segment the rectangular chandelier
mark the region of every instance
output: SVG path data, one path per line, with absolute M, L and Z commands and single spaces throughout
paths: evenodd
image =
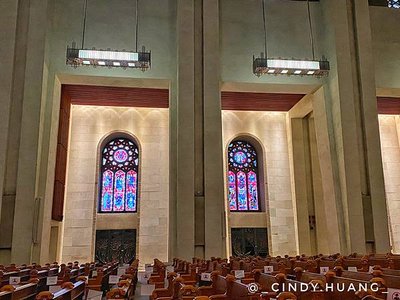
M 151 52 L 146 52 L 143 47 L 142 52 L 118 51 L 106 50 L 84 49 L 80 49 L 67 47 L 66 61 L 67 65 L 70 65 L 74 67 L 83 66 L 81 65 L 92 66 L 119 67 L 126 68 L 136 68 L 140 69 L 144 71 L 151 67 Z
M 311 76 L 315 76 L 319 77 L 323 76 L 328 75 L 330 67 L 328 61 L 324 60 L 319 61 L 311 60 L 282 59 L 274 59 L 262 57 L 255 58 L 253 55 L 253 73 L 258 76 L 265 74 L 278 75 L 278 74 L 289 75 Z

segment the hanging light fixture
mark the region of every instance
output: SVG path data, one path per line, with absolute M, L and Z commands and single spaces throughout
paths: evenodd
M 72 43 L 72 47 L 67 46 L 66 60 L 66 64 L 74 67 L 83 66 L 102 66 L 111 67 L 136 68 L 145 71 L 151 67 L 151 52 L 146 50 L 144 46 L 142 47 L 141 51 L 138 51 L 138 29 L 139 25 L 138 20 L 138 0 L 136 0 L 135 23 L 135 51 L 128 51 L 122 50 L 122 51 L 107 49 L 108 50 L 84 49 L 85 35 L 88 0 L 84 0 L 84 11 L 82 31 L 82 43 L 81 48 L 77 48 L 75 42 Z
M 329 74 L 329 63 L 326 59 L 318 60 L 315 59 L 314 43 L 309 0 L 307 0 L 308 17 L 310 29 L 310 35 L 312 54 L 312 60 L 273 58 L 268 58 L 267 45 L 267 30 L 265 10 L 265 0 L 262 0 L 262 7 L 264 31 L 264 52 L 261 53 L 260 57 L 255 57 L 253 54 L 253 73 L 259 77 L 264 74 L 276 75 L 278 74 L 289 75 L 312 76 L 320 77 Z

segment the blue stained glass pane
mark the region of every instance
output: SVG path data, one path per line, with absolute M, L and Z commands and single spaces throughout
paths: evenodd
M 231 211 L 233 210 L 237 210 L 237 205 L 236 186 L 236 178 L 235 174 L 231 171 L 229 171 L 228 174 L 228 179 L 229 205 Z
M 102 190 L 101 207 L 101 211 L 107 212 L 112 210 L 112 199 L 113 179 L 113 172 L 109 170 L 103 172 L 102 184 L 103 182 Z
M 256 211 L 259 210 L 258 200 L 257 183 L 257 177 L 255 172 L 251 171 L 248 174 L 248 193 L 249 205 L 249 209 L 252 210 Z
M 126 204 L 126 208 L 124 208 L 128 211 L 136 211 L 136 203 L 137 183 L 137 173 L 134 171 L 129 171 L 127 174 L 127 183 Z
M 247 193 L 246 174 L 243 172 L 241 171 L 237 173 L 237 177 L 238 195 L 238 210 L 242 211 L 244 210 L 248 210 L 247 197 Z
M 113 210 L 116 211 L 123 211 L 125 206 L 125 172 L 124 172 L 120 170 L 115 173 L 115 178 L 114 199 L 114 203 Z
M 243 164 L 247 162 L 247 156 L 244 152 L 240 151 L 239 151 L 235 153 L 234 157 L 235 161 L 239 164 Z

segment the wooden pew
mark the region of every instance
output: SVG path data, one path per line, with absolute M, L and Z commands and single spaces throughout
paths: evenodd
M 51 292 L 45 291 L 41 292 L 36 296 L 36 300 L 51 300 L 49 299 L 58 300 L 80 300 L 84 298 L 85 292 L 85 282 L 81 281 L 79 281 L 75 283 L 69 282 L 67 282 L 62 285 L 62 289 L 53 294 Z
M 381 270 L 375 269 L 377 270 L 373 270 L 372 275 L 371 273 L 361 272 L 355 272 L 343 270 L 343 268 L 339 267 L 338 267 L 334 270 L 336 271 L 336 276 L 354 279 L 365 281 L 369 281 L 373 278 L 377 277 L 381 278 L 385 281 L 385 285 L 389 288 L 391 288 L 400 289 L 400 277 L 384 274 Z
M 221 294 L 213 295 L 208 298 L 213 299 L 218 299 L 239 300 L 254 300 L 259 299 L 259 295 L 249 293 L 248 286 L 242 283 L 238 282 L 236 282 L 236 280 L 235 276 L 231 275 L 227 275 L 225 279 L 227 288 L 225 293 Z
M 20 277 L 21 282 L 24 282 L 29 280 L 30 276 L 30 269 L 18 270 L 20 269 L 14 269 L 16 270 L 6 272 L 0 271 L 0 288 L 5 285 L 8 285 L 9 283 L 10 277 Z
M 8 285 L 3 287 L 4 291 L 0 291 L 0 300 L 12 300 L 25 299 L 29 300 L 34 299 L 37 293 L 37 284 L 33 283 L 30 283 L 15 287 Z
M 208 296 L 221 294 L 225 294 L 226 292 L 227 287 L 225 278 L 223 277 L 219 271 L 212 271 L 211 274 L 212 285 L 210 286 L 202 286 L 198 288 L 198 295 L 201 296 Z
M 154 259 L 153 270 L 153 272 L 150 277 L 148 281 L 149 284 L 154 284 L 156 288 L 163 288 L 164 286 L 165 279 L 166 275 L 166 267 L 162 262 L 157 259 Z
M 191 285 L 185 285 L 183 279 L 179 277 L 178 277 L 173 280 L 173 292 L 172 296 L 160 297 L 154 299 L 157 300 L 192 300 L 197 296 L 198 292 L 197 288 Z
M 178 274 L 174 272 L 170 272 L 167 276 L 168 286 L 167 288 L 158 288 L 154 289 L 151 296 L 150 295 L 150 300 L 153 300 L 164 297 L 170 297 L 173 295 L 174 289 L 173 283 L 175 279 L 176 277 L 177 279 Z

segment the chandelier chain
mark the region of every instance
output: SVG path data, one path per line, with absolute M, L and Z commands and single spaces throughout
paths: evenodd
M 264 46 L 265 58 L 267 58 L 268 57 L 267 52 L 267 28 L 266 19 L 265 0 L 261 0 L 262 2 L 262 8 L 263 18 L 264 36 Z
M 314 41 L 313 30 L 311 17 L 310 2 L 311 1 L 307 0 L 307 6 L 308 18 L 309 26 L 310 38 L 312 54 L 312 59 L 315 60 L 315 52 Z
M 85 36 L 86 26 L 87 12 L 88 0 L 84 0 L 83 20 L 82 29 L 82 47 L 80 48 L 84 49 Z
M 139 25 L 138 20 L 138 11 L 139 7 L 138 4 L 138 0 L 136 0 L 135 18 L 135 50 L 137 53 L 138 49 L 138 29 Z

